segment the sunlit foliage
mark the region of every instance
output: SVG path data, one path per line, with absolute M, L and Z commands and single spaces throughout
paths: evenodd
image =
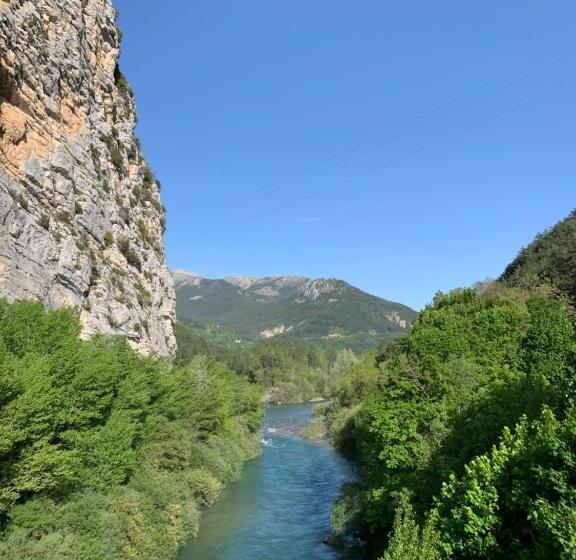
M 575 422 L 576 338 L 571 307 L 546 288 L 525 290 L 506 288 L 495 284 L 481 295 L 470 289 L 436 296 L 434 303 L 422 313 L 407 336 L 381 349 L 377 356 L 367 356 L 368 363 L 352 367 L 341 380 L 328 416 L 335 441 L 353 453 L 360 461 L 363 482 L 348 490 L 336 507 L 347 515 L 339 517 L 339 524 L 360 535 L 369 543 L 369 553 L 386 558 L 439 558 L 515 560 L 572 559 L 576 557 L 576 434 Z
M 87 342 L 79 340 L 79 319 L 74 309 L 46 312 L 38 303 L 9 304 L 0 300 L 0 558 L 7 560 L 129 559 L 158 560 L 172 558 L 184 541 L 198 530 L 199 507 L 213 502 L 223 484 L 238 476 L 242 461 L 257 453 L 256 434 L 260 419 L 260 394 L 257 389 L 210 358 L 196 357 L 185 367 L 175 369 L 168 362 L 136 356 L 124 339 L 99 337 Z

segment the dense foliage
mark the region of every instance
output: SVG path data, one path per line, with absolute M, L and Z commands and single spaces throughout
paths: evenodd
M 569 217 L 557 224 L 552 228 L 537 236 L 533 242 L 521 250 L 517 257 L 506 269 L 502 276 L 501 280 L 514 285 L 526 285 L 532 283 L 548 282 L 576 301 L 576 209 Z
M 222 485 L 237 476 L 242 461 L 257 452 L 260 391 L 210 358 L 196 357 L 187 366 L 176 369 L 161 361 L 138 357 L 121 338 L 96 338 L 90 341 L 79 341 L 79 318 L 73 309 L 46 313 L 38 303 L 8 304 L 0 300 L 0 558 L 7 560 L 41 559 L 46 560 L 159 560 L 172 558 L 180 545 L 198 530 L 198 509 L 214 500 Z
M 535 560 L 576 558 L 576 364 L 576 338 L 571 307 L 546 289 L 522 290 L 493 285 L 481 295 L 470 289 L 441 295 L 419 316 L 409 334 L 353 367 L 341 380 L 329 416 L 335 441 L 359 457 L 363 482 L 346 490 L 333 513 L 336 528 L 355 531 L 368 542 L 372 556 L 386 559 L 482 559 Z
M 177 342 L 177 348 L 176 363 L 180 365 L 184 365 L 190 362 L 193 358 L 199 354 L 210 356 L 219 361 L 228 365 L 233 364 L 237 349 L 237 345 L 232 336 L 219 332 L 219 336 L 210 335 L 206 332 L 200 329 L 195 329 L 188 325 L 181 322 L 177 322 L 175 328 L 175 334 Z
M 198 353 L 212 356 L 225 363 L 229 368 L 253 382 L 265 388 L 265 399 L 270 402 L 299 402 L 319 398 L 328 398 L 336 382 L 346 368 L 358 361 L 354 353 L 346 349 L 328 351 L 316 345 L 287 340 L 272 340 L 240 344 L 222 339 L 218 342 L 205 336 L 203 332 L 179 323 L 176 332 L 179 350 L 178 359 L 181 363 L 185 363 Z

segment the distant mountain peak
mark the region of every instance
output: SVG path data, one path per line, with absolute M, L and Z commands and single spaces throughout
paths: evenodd
M 358 350 L 363 350 L 405 332 L 417 313 L 406 306 L 368 294 L 342 280 L 333 278 L 320 278 L 314 279 L 293 275 L 270 275 L 259 277 L 230 276 L 220 279 L 203 278 L 196 274 L 180 270 L 173 272 L 177 297 L 177 314 L 179 318 L 199 328 L 226 331 L 243 340 L 257 340 L 281 337 L 312 342 L 336 344 Z
M 184 285 L 190 285 L 195 286 L 199 284 L 202 280 L 201 276 L 195 273 L 184 270 L 179 269 L 171 271 L 174 282 L 175 287 L 177 288 Z
M 236 286 L 245 290 L 249 289 L 251 287 L 261 279 L 261 277 L 246 277 L 234 275 L 235 276 L 228 276 L 223 278 L 224 281 L 228 283 Z

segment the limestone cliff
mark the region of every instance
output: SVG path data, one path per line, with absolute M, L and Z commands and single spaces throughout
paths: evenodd
M 85 337 L 97 332 L 125 334 L 136 348 L 145 353 L 171 354 L 175 347 L 173 328 L 175 300 L 173 282 L 166 266 L 163 243 L 164 213 L 159 194 L 160 187 L 143 158 L 134 132 L 135 114 L 131 90 L 118 67 L 120 33 L 116 25 L 116 14 L 109 0 L 0 0 L 0 296 L 10 299 L 38 299 L 50 307 L 79 306 Z

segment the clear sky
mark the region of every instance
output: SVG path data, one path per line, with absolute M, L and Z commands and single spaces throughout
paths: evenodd
M 115 0 L 124 34 L 121 67 L 135 89 L 139 115 L 138 131 L 145 154 L 163 186 L 163 200 L 168 210 L 167 251 L 170 267 L 192 270 L 205 276 L 288 274 L 342 278 L 366 291 L 419 308 L 430 301 L 437 289 L 446 290 L 499 274 L 524 243 L 569 213 L 576 204 L 576 1 L 543 2 L 520 0 L 449 1 L 317 0 L 169 0 Z

